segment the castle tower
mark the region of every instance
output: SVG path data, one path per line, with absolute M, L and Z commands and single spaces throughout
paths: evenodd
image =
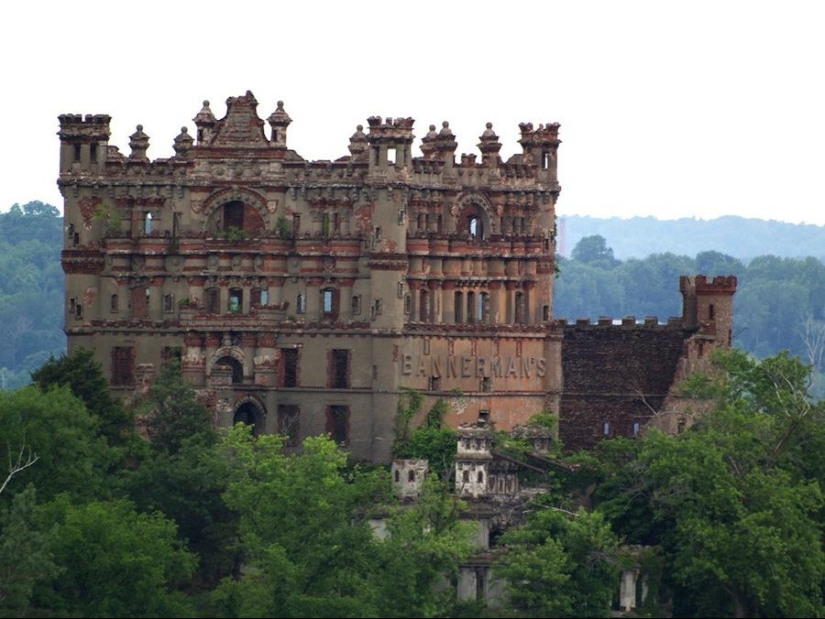
M 110 130 L 109 124 L 111 119 L 109 115 L 99 114 L 95 115 L 87 114 L 85 119 L 79 114 L 65 114 L 59 116 L 60 128 L 59 135 L 61 144 L 60 157 L 60 173 L 87 171 L 99 171 L 106 160 Z
M 715 336 L 718 345 L 726 348 L 732 346 L 733 299 L 737 286 L 737 278 L 733 276 L 718 276 L 708 279 L 706 275 L 680 276 L 680 290 L 683 296 L 683 320 L 686 328 L 700 328 L 705 334 Z

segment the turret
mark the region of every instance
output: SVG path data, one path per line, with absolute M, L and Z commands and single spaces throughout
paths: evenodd
M 79 114 L 64 114 L 59 116 L 60 129 L 58 133 L 61 142 L 60 161 L 60 173 L 87 171 L 91 169 L 97 169 L 106 159 L 110 129 L 109 124 L 112 117 L 103 114 L 93 115 L 89 114 L 84 118 Z
M 733 297 L 737 287 L 737 278 L 733 276 L 718 276 L 708 279 L 706 275 L 680 276 L 680 290 L 683 296 L 683 323 L 686 328 L 699 328 L 711 335 L 715 336 L 718 343 L 729 348 L 732 344 Z
M 557 184 L 557 153 L 558 147 L 561 142 L 558 138 L 559 123 L 540 124 L 535 131 L 532 123 L 520 123 L 521 138 L 519 142 L 523 148 L 523 158 L 525 162 L 531 163 L 537 167 L 540 177 L 544 175 L 546 182 L 551 185 Z
M 369 130 L 368 139 L 371 148 L 370 165 L 370 170 L 381 170 L 389 167 L 402 168 L 408 167 L 412 163 L 411 147 L 414 137 L 412 130 L 414 119 L 410 118 L 387 118 L 384 122 L 380 116 L 368 117 Z
M 286 140 L 287 129 L 292 120 L 290 116 L 284 111 L 284 102 L 279 100 L 275 111 L 271 114 L 267 120 L 271 128 L 271 143 L 274 148 L 287 149 L 287 138 Z

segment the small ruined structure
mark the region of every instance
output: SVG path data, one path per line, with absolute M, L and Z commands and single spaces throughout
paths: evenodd
M 425 480 L 429 472 L 429 465 L 427 460 L 421 459 L 396 459 L 392 461 L 391 472 L 394 493 L 403 500 L 416 498 L 420 495 Z

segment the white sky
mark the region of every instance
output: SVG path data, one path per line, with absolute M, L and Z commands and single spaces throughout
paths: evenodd
M 57 186 L 59 113 L 105 113 L 113 116 L 111 142 L 128 155 L 128 137 L 140 122 L 151 139 L 149 157 L 171 157 L 173 139 L 184 124 L 194 133 L 193 118 L 207 98 L 218 118 L 225 114 L 225 99 L 252 90 L 259 102 L 258 115 L 266 119 L 281 98 L 292 119 L 287 144 L 307 159 L 334 159 L 347 154 L 348 138 L 369 115 L 414 117 L 417 139 L 426 134 L 429 125 L 448 120 L 459 142 L 458 153 L 474 151 L 488 120 L 501 139 L 504 158 L 518 151 L 518 122 L 561 122 L 559 215 L 690 217 L 710 219 L 727 214 L 825 225 L 825 204 L 820 187 L 825 167 L 825 3 L 788 0 L 781 2 L 568 2 L 538 1 L 474 2 L 415 0 L 405 3 L 355 0 L 331 2 L 193 2 L 181 0 L 122 2 L 28 0 L 3 3 L 0 20 L 0 211 L 35 199 L 63 207 Z

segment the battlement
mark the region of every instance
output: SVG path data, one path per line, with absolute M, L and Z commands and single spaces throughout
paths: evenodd
M 524 146 L 538 144 L 559 144 L 558 133 L 560 127 L 560 123 L 554 122 L 539 125 L 535 130 L 532 123 L 528 122 L 519 124 L 522 137 L 520 143 Z
M 410 151 L 415 120 L 410 117 L 390 117 L 372 116 L 367 119 L 367 133 L 361 124 L 349 140 L 350 155 L 327 160 L 308 162 L 293 151 L 287 151 L 286 131 L 292 120 L 285 110 L 283 101 L 278 101 L 275 110 L 264 121 L 257 113 L 258 102 L 250 90 L 243 95 L 226 99 L 227 110 L 223 118 L 217 118 L 211 109 L 209 101 L 203 101 L 202 107 L 192 120 L 197 130 L 190 136 L 186 126 L 181 128 L 181 133 L 173 137 L 174 160 L 213 159 L 224 154 L 227 149 L 255 149 L 263 159 L 283 159 L 285 163 L 330 167 L 330 160 L 340 165 L 369 164 L 370 168 L 387 164 L 413 168 L 414 173 L 440 176 L 456 167 L 465 171 L 486 168 L 497 168 L 503 182 L 527 181 L 535 182 L 537 170 L 551 170 L 555 180 L 555 161 L 560 123 L 540 123 L 536 129 L 532 123 L 519 123 L 524 154 L 517 154 L 504 163 L 499 156 L 501 144 L 489 121 L 476 146 L 480 153 L 463 154 L 456 162 L 457 143 L 448 121 L 443 121 L 440 131 L 432 124 L 420 144 L 423 158 L 413 158 Z M 110 137 L 110 116 L 103 114 L 61 114 L 59 118 L 61 128 L 59 134 L 62 140 L 105 141 Z M 112 153 L 112 160 L 122 157 L 151 164 L 155 162 L 146 157 L 150 139 L 141 126 L 129 139 L 133 153 L 125 157 L 119 153 Z M 404 149 L 395 160 L 387 157 L 386 149 L 396 148 L 393 144 L 404 143 Z M 155 172 L 162 174 L 168 159 L 157 159 L 160 166 Z M 370 145 L 381 149 L 370 156 Z M 267 122 L 270 126 L 269 135 L 263 130 Z
M 726 276 L 716 276 L 709 278 L 705 275 L 697 275 L 693 276 L 680 276 L 680 290 L 683 294 L 692 292 L 696 294 L 726 294 L 731 295 L 736 292 L 737 284 L 737 277 L 732 275 Z
M 583 330 L 593 330 L 616 329 L 625 331 L 631 329 L 645 330 L 656 329 L 665 330 L 682 329 L 684 325 L 682 317 L 669 317 L 666 322 L 660 322 L 657 316 L 647 316 L 642 319 L 638 319 L 634 316 L 628 316 L 618 319 L 607 316 L 601 316 L 593 322 L 590 318 L 578 318 L 571 324 L 565 319 L 557 319 L 556 323 L 561 329 L 572 328 Z
M 88 114 L 84 117 L 80 114 L 63 114 L 58 117 L 60 124 L 60 130 L 58 133 L 62 141 L 84 139 L 106 140 L 110 135 L 110 126 L 111 116 L 104 114 Z

